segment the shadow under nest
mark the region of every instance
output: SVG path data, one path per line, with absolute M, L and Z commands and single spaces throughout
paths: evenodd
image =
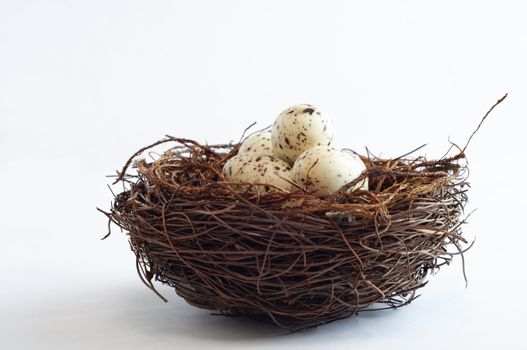
M 246 185 L 243 190 L 226 181 L 221 172 L 224 162 L 237 153 L 239 145 L 202 145 L 192 140 L 168 137 L 138 151 L 126 164 L 116 181 L 124 183 L 124 191 L 116 195 L 110 212 L 105 212 L 109 220 L 127 232 L 139 274 L 145 284 L 166 301 L 154 288 L 152 279 L 172 286 L 181 297 L 194 306 L 217 311 L 225 315 L 242 315 L 274 323 L 287 329 L 296 330 L 323 324 L 353 315 L 371 306 L 378 309 L 403 306 L 416 298 L 416 291 L 425 285 L 427 275 L 450 261 L 454 255 L 463 253 L 463 245 L 467 243 L 461 231 L 463 208 L 467 199 L 467 168 L 463 150 L 453 157 L 430 161 L 422 157 L 413 158 L 381 159 L 369 155 L 362 158 L 368 169 L 350 187 L 367 176 L 369 181 L 369 191 L 357 190 L 350 193 L 343 190 L 330 196 L 320 198 L 300 188 L 288 193 L 275 189 L 260 192 L 258 186 Z M 176 144 L 150 162 L 134 159 L 148 149 L 166 143 Z M 126 172 L 132 164 L 136 170 L 134 175 Z

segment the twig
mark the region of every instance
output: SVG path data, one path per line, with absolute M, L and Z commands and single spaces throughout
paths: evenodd
M 468 146 L 472 138 L 477 132 L 478 131 L 485 120 L 490 114 L 494 108 L 504 101 L 508 95 L 508 93 L 507 92 L 504 96 L 497 100 L 497 102 L 489 109 L 481 120 L 477 127 L 472 133 L 463 149 L 462 148 L 462 153 L 464 153 L 464 152 Z

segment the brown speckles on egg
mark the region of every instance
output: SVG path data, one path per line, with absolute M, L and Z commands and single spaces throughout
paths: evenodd
M 247 138 L 242 144 L 239 149 L 238 154 L 242 154 L 251 153 L 255 155 L 271 155 L 273 154 L 272 150 L 272 146 L 271 135 L 270 131 L 265 131 L 253 135 Z
M 291 169 L 287 170 L 288 164 L 281 160 L 275 157 L 266 155 L 238 154 L 225 163 L 223 170 L 226 178 L 232 182 L 244 182 L 262 184 L 259 191 L 267 191 L 277 187 L 286 190 L 290 190 L 291 186 L 287 179 L 291 179 Z M 247 188 L 247 186 L 235 185 Z M 266 184 L 267 188 L 262 185 Z
M 333 138 L 333 131 L 330 119 L 320 113 L 315 106 L 305 104 L 292 107 L 281 113 L 276 120 L 271 131 L 271 138 L 273 146 L 273 152 L 275 155 L 291 164 L 295 161 L 302 152 L 317 145 L 323 145 L 331 142 Z
M 309 188 L 313 186 L 314 185 L 314 181 L 313 183 L 312 179 L 308 178 L 310 179 L 307 179 L 304 181 L 306 188 Z

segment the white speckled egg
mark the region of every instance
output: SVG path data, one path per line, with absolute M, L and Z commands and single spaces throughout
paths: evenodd
M 334 138 L 334 128 L 330 119 L 325 115 L 321 114 L 317 108 L 311 105 L 305 104 L 301 104 L 289 108 L 284 111 L 278 116 L 273 125 L 271 132 L 271 136 L 274 154 L 278 157 L 292 164 L 304 151 L 317 146 L 329 146 Z
M 338 150 L 328 146 L 318 146 L 302 153 L 295 163 L 292 170 L 292 177 L 294 182 L 312 192 L 318 195 L 327 195 L 338 191 L 345 185 L 356 179 L 366 168 L 360 157 L 350 152 Z M 368 182 L 366 178 L 349 190 L 359 189 L 368 190 Z
M 265 155 L 238 154 L 225 163 L 223 169 L 223 173 L 228 181 L 237 182 L 246 182 L 272 185 L 287 191 L 291 190 L 291 184 L 286 179 L 291 180 L 291 166 L 277 157 Z M 259 191 L 267 191 L 271 189 L 269 186 L 263 185 L 259 187 Z
M 265 155 L 273 156 L 272 148 L 271 133 L 270 131 L 264 131 L 253 135 L 247 138 L 241 145 L 237 154 Z

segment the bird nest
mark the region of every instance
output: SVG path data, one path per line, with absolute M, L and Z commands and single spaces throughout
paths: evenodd
M 422 157 L 414 159 L 378 159 L 371 156 L 361 157 L 368 168 L 357 181 L 368 177 L 370 190 L 343 191 L 321 198 L 299 188 L 290 192 L 273 189 L 261 193 L 262 186 L 246 183 L 242 191 L 238 185 L 226 182 L 221 170 L 225 161 L 237 153 L 238 145 L 205 146 L 191 140 L 168 137 L 154 145 L 173 141 L 176 145 L 151 162 L 142 159 L 135 162 L 137 174 L 125 174 L 130 161 L 119 178 L 126 186 L 126 190 L 116 195 L 113 207 L 107 215 L 111 221 L 128 233 L 131 247 L 135 254 L 139 273 L 145 283 L 154 290 L 153 279 L 174 287 L 177 293 L 192 305 L 230 315 L 245 315 L 269 320 L 283 327 L 297 329 L 325 323 L 352 315 L 374 304 L 383 303 L 390 307 L 399 307 L 414 300 L 417 290 L 426 284 L 426 276 L 451 260 L 453 255 L 462 252 L 462 244 L 466 242 L 461 233 L 462 215 L 467 196 L 466 169 L 463 153 L 439 160 L 429 161 Z
M 190 304 L 231 316 L 242 315 L 274 323 L 282 327 L 295 330 L 315 326 L 348 317 L 366 309 L 396 308 L 407 304 L 417 297 L 416 291 L 426 285 L 429 274 L 450 263 L 454 255 L 462 255 L 469 247 L 461 231 L 465 218 L 463 212 L 467 197 L 467 164 L 464 151 L 466 146 L 454 155 L 432 160 L 407 155 L 393 159 L 380 159 L 369 154 L 361 157 L 367 169 L 349 188 L 365 178 L 369 179 L 369 190 L 341 191 L 321 198 L 297 186 L 289 192 L 247 183 L 228 183 L 222 173 L 222 165 L 237 153 L 240 144 L 204 145 L 189 139 L 167 137 L 136 152 L 118 174 L 116 182 L 122 182 L 124 191 L 116 195 L 110 212 L 101 211 L 115 224 L 127 233 L 132 250 L 135 254 L 138 273 L 145 284 L 166 301 L 154 288 L 153 280 L 169 285 Z M 164 152 L 148 161 L 137 157 L 153 147 L 170 145 Z

